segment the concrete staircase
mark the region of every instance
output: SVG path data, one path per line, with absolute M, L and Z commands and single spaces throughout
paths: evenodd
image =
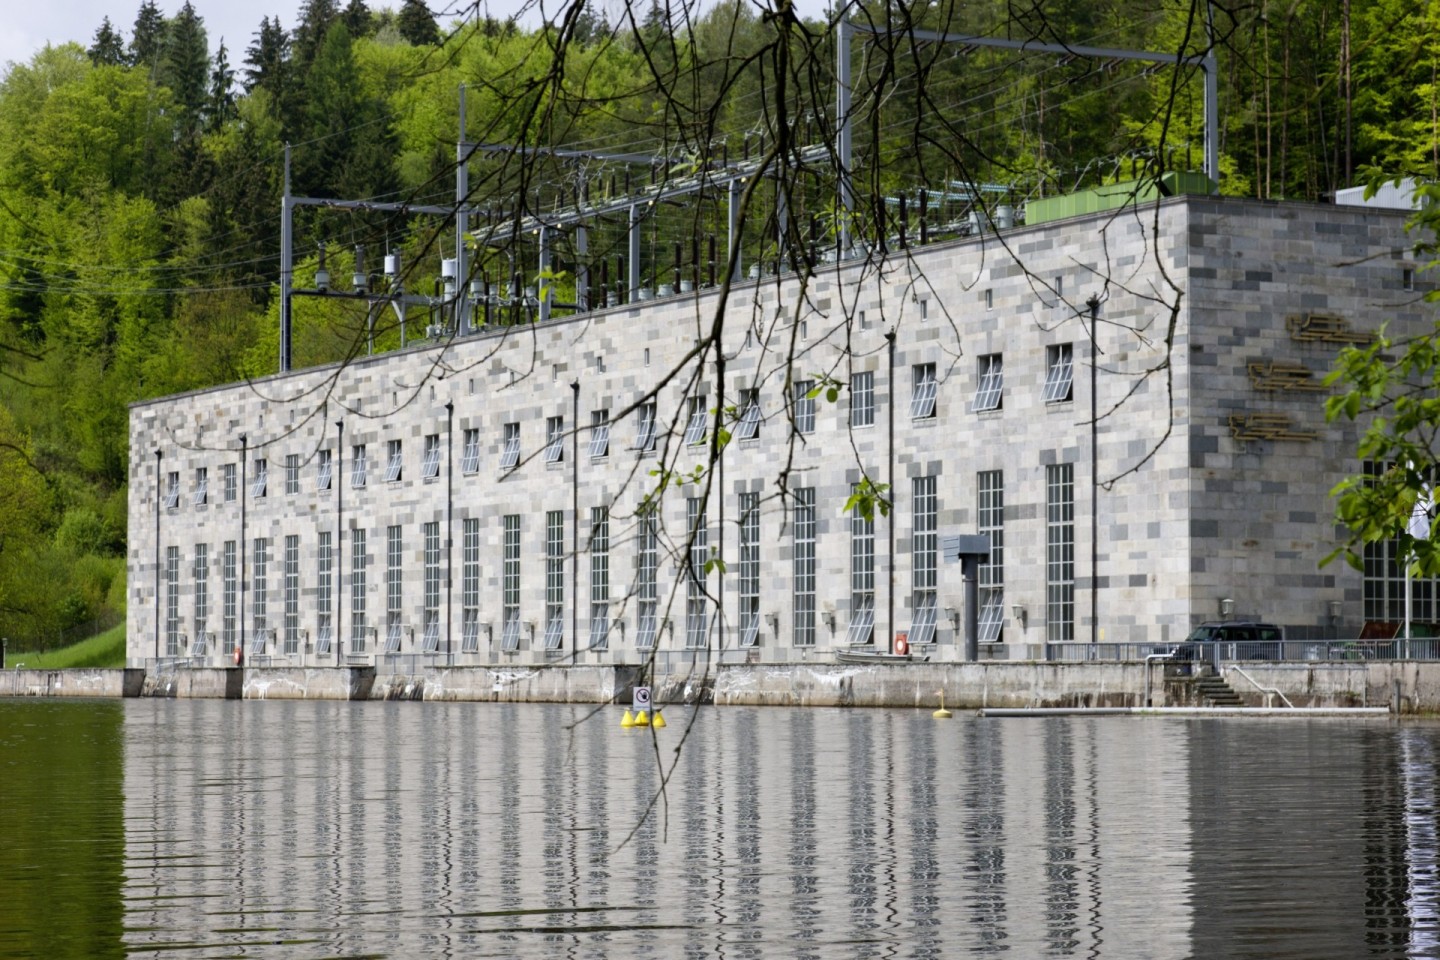
M 1206 676 L 1196 680 L 1196 690 L 1200 697 L 1210 706 L 1223 707 L 1242 707 L 1246 705 L 1224 678 L 1217 676 Z

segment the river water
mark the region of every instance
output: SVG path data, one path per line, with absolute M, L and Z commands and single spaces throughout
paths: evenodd
M 934 721 L 927 711 L 671 707 L 666 730 L 621 730 L 615 710 L 536 705 L 131 700 L 0 702 L 0 957 L 273 957 L 739 958 L 1176 957 L 1440 957 L 1440 851 L 1436 803 L 1440 726 L 1371 721 L 1070 718 Z

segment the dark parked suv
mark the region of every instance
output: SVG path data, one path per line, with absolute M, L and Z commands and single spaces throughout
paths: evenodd
M 1230 660 L 1283 660 L 1283 629 L 1276 625 L 1259 621 L 1243 620 L 1209 621 L 1197 626 L 1185 640 L 1172 653 L 1173 659 L 1180 660 L 1205 661 L 1211 659 L 1211 644 L 1220 644 L 1220 658 Z

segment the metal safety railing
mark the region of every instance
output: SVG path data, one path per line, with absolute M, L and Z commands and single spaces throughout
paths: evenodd
M 1082 642 L 1050 643 L 1045 645 L 1045 659 L 1055 662 L 1143 661 L 1156 655 L 1165 655 L 1166 660 L 1182 663 L 1277 661 L 1302 662 L 1359 662 L 1381 660 L 1440 660 L 1440 637 L 1381 640 L 1343 639 L 1321 640 L 1241 641 L 1181 641 L 1167 644 L 1147 643 L 1094 643 Z

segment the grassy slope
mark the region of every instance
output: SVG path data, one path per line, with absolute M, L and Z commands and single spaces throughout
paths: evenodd
M 125 625 L 122 623 L 113 628 L 68 647 L 42 653 L 9 651 L 6 658 L 6 666 L 11 669 L 22 665 L 27 669 L 57 669 L 82 667 L 99 668 L 122 668 L 125 664 Z

